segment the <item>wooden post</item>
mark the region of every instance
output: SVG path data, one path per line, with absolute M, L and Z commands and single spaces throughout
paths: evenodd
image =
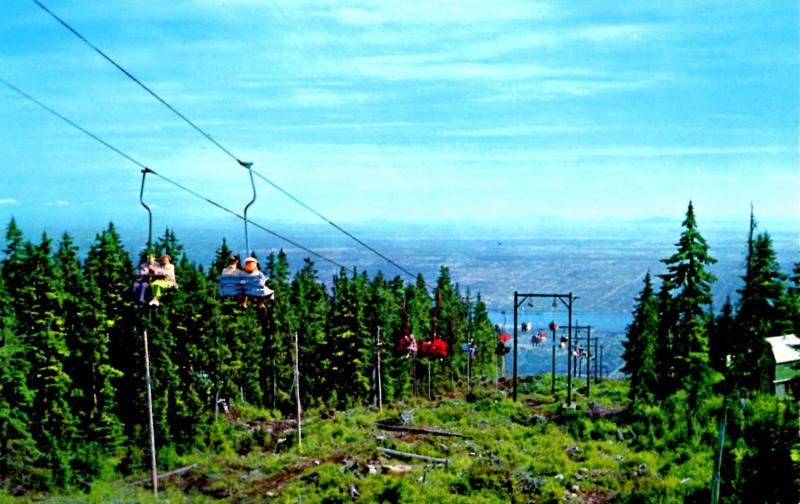
M 587 344 L 585 353 L 586 363 L 586 376 L 587 394 L 587 398 L 590 397 L 590 381 L 591 375 L 590 371 L 591 343 L 591 326 L 587 326 Z
M 379 411 L 382 412 L 382 392 L 381 369 L 381 345 L 380 334 L 381 330 L 379 326 L 377 329 L 376 343 L 377 365 L 377 390 Z
M 471 350 L 472 346 L 471 333 L 468 339 L 467 354 L 467 396 L 469 396 L 471 392 L 471 358 L 472 354 Z
M 598 356 L 599 358 L 598 351 L 598 340 L 599 340 L 598 336 L 595 336 L 594 363 L 595 361 L 594 371 L 594 375 L 595 383 L 598 383 L 598 365 L 599 361 Z
M 721 470 L 722 461 L 724 449 L 724 443 L 727 419 L 727 404 L 723 411 L 723 417 L 720 422 L 719 427 L 719 433 L 717 451 L 712 480 L 711 497 L 711 504 L 718 504 L 720 496 Z
M 552 336 L 552 363 L 551 386 L 551 394 L 555 397 L 555 386 L 556 348 L 556 328 L 553 321 L 551 322 Z
M 153 408 L 151 388 L 151 381 L 149 361 L 149 355 L 147 329 L 145 329 L 143 333 L 145 358 L 146 384 L 148 411 L 149 430 L 151 455 L 151 471 L 153 491 L 156 498 L 158 497 L 158 481 L 155 440 L 154 431 Z
M 494 387 L 496 391 L 498 387 L 498 366 L 497 361 L 498 363 L 498 357 L 496 353 L 495 352 L 494 359 Z
M 295 395 L 296 401 L 296 416 L 297 426 L 298 450 L 302 454 L 302 430 L 301 426 L 302 418 L 301 419 L 302 411 L 300 397 L 300 385 L 299 362 L 299 353 L 298 334 L 295 330 L 294 337 L 295 356 L 294 363 Z
M 567 346 L 568 344 L 567 352 L 568 358 L 567 363 L 568 367 L 567 372 L 567 405 L 571 407 L 572 401 L 572 368 L 571 364 L 572 342 L 573 321 L 572 318 L 572 305 L 573 297 L 571 291 L 569 294 L 568 319 L 568 339 Z
M 427 366 L 428 374 L 428 399 L 431 400 L 432 398 L 432 387 L 431 366 L 431 362 L 429 358 L 428 360 Z
M 605 379 L 605 370 L 604 366 L 603 357 L 604 345 L 600 345 L 600 373 L 601 379 Z
M 512 399 L 515 403 L 517 399 L 517 362 L 518 340 L 518 292 L 514 290 L 514 303 L 513 322 L 514 326 L 513 335 L 513 355 L 512 378 Z

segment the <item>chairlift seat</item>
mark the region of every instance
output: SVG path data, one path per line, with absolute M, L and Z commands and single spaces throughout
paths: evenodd
M 218 289 L 219 295 L 223 297 L 228 296 L 239 296 L 244 295 L 243 290 L 241 275 L 237 274 L 226 274 L 218 276 Z
M 220 296 L 245 296 L 259 298 L 264 298 L 272 296 L 274 292 L 266 286 L 266 279 L 263 274 L 249 274 L 240 272 L 233 274 L 218 275 L 218 291 Z

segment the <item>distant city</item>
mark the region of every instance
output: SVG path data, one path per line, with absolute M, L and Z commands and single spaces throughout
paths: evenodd
M 655 220 L 621 224 L 571 224 L 550 220 L 537 227 L 531 222 L 524 226 L 452 225 L 407 225 L 392 223 L 351 226 L 350 231 L 410 271 L 422 273 L 431 287 L 435 282 L 440 266 L 446 266 L 465 294 L 468 288 L 473 298 L 479 293 L 489 308 L 493 322 L 512 332 L 514 291 L 544 293 L 573 293 L 576 297 L 572 322 L 593 326 L 593 336 L 599 336 L 605 345 L 604 364 L 608 374 L 618 374 L 625 329 L 646 272 L 656 275 L 664 271 L 660 260 L 672 254 L 680 232 L 680 221 Z M 326 225 L 295 224 L 275 229 L 308 247 L 342 264 L 373 274 L 380 270 L 387 276 L 402 275 L 407 282 L 414 280 Z M 716 310 L 729 294 L 735 302 L 742 275 L 747 231 L 746 222 L 739 227 L 728 225 L 702 225 L 701 230 L 718 262 L 710 270 L 718 277 L 713 289 Z M 212 225 L 180 224 L 174 228 L 190 260 L 207 266 L 225 236 L 232 249 L 244 252 L 243 223 L 232 219 L 226 223 Z M 521 339 L 520 374 L 536 374 L 550 371 L 550 341 L 540 345 L 532 345 L 530 331 Z M 554 309 L 549 299 L 520 307 L 518 321 L 531 321 L 533 333 L 543 328 L 553 319 L 567 326 L 567 312 L 560 304 Z M 258 230 L 251 230 L 251 246 L 261 258 L 284 247 L 292 269 L 299 269 L 308 253 L 290 246 L 282 246 L 279 240 Z M 783 272 L 789 272 L 798 258 L 798 231 L 781 227 L 776 231 L 770 230 Z M 142 249 L 146 240 L 143 217 L 117 226 L 127 248 L 134 254 Z M 43 230 L 56 239 L 65 229 L 54 223 L 27 222 L 22 218 L 19 223 L 29 239 L 35 240 Z M 85 225 L 67 229 L 73 236 L 84 254 L 99 229 L 88 229 Z M 320 281 L 328 285 L 340 268 L 315 258 Z M 154 234 L 158 235 L 165 228 L 155 225 Z

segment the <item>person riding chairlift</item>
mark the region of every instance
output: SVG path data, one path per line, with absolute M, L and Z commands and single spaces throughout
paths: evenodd
M 238 258 L 234 256 L 230 256 L 228 266 L 222 269 L 221 275 L 235 275 L 239 274 L 238 264 L 239 262 Z
M 158 269 L 158 265 L 153 254 L 148 255 L 148 261 L 139 265 L 133 288 L 134 295 L 138 302 L 143 303 L 145 302 L 145 295 L 147 290 L 150 286 L 150 276 L 156 273 Z
M 411 354 L 417 352 L 418 348 L 417 340 L 411 335 L 404 335 L 400 340 L 398 344 L 398 350 L 405 359 L 411 356 Z
M 157 267 L 156 274 L 159 278 L 151 282 L 151 287 L 153 291 L 153 297 L 150 302 L 149 305 L 159 306 L 160 302 L 159 299 L 162 294 L 162 289 L 178 288 L 178 285 L 176 279 L 174 265 L 170 262 L 171 258 L 168 254 L 164 254 L 161 259 L 161 266 Z
M 265 305 L 264 301 L 267 297 L 274 300 L 274 292 L 266 286 L 266 277 L 258 268 L 258 261 L 252 257 L 245 258 L 245 265 L 242 275 L 256 278 L 257 287 L 253 288 L 248 288 L 245 292 L 241 305 L 244 309 L 248 307 L 248 295 L 257 298 L 257 309 L 264 309 Z
M 441 359 L 447 356 L 447 344 L 444 340 L 434 337 L 432 340 L 424 341 L 421 346 L 421 351 L 424 356 L 433 359 L 439 358 Z

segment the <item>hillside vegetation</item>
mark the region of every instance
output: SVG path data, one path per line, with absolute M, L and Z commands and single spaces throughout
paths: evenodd
M 324 409 L 308 413 L 303 423 L 303 449 L 298 447 L 294 421 L 272 417 L 269 412 L 243 408 L 221 416 L 216 425 L 225 440 L 212 455 L 197 453 L 176 458 L 170 468 L 198 464 L 186 473 L 161 480 L 161 498 L 199 503 L 220 500 L 235 502 L 260 502 L 269 498 L 277 502 L 496 502 L 627 502 L 695 499 L 706 502 L 711 476 L 712 447 L 695 446 L 691 457 L 658 451 L 641 425 L 631 424 L 625 412 L 627 388 L 624 382 L 611 381 L 592 386 L 592 400 L 579 393 L 574 409 L 567 409 L 550 395 L 550 378 L 522 380 L 518 403 L 509 401 L 505 381 L 497 391 L 491 385 L 479 387 L 469 402 L 460 394 L 394 403 L 380 412 L 374 407 L 336 411 Z M 140 472 L 125 480 L 100 478 L 87 495 L 56 498 L 61 502 L 156 502 L 149 491 L 147 474 Z M 379 447 L 447 459 L 446 464 L 402 460 L 378 452 Z M 467 437 L 413 433 L 381 429 L 378 424 L 443 431 Z M 565 380 L 558 379 L 559 396 L 564 394 Z M 138 485 L 129 482 L 141 478 L 147 481 Z
M 151 457 L 144 344 L 148 339 L 157 463 L 161 471 L 179 471 L 164 481 L 167 497 L 201 500 L 315 502 L 360 501 L 579 502 L 796 502 L 800 501 L 798 407 L 791 394 L 798 381 L 786 383 L 786 397 L 775 397 L 774 370 L 764 337 L 800 331 L 800 262 L 789 277 L 781 272 L 768 232 L 758 232 L 752 218 L 740 297 L 714 312 L 710 267 L 715 261 L 700 231 L 690 202 L 678 242 L 656 284 L 648 273 L 627 329 L 624 356 L 627 381 L 598 383 L 590 393 L 575 381 L 571 405 L 562 380 L 551 395 L 547 378 L 530 378 L 520 383 L 521 401 L 510 401 L 506 382 L 495 383 L 506 348 L 492 326 L 480 296 L 462 292 L 444 266 L 430 289 L 421 274 L 411 283 L 342 269 L 329 286 L 319 280 L 311 259 L 292 275 L 283 250 L 261 260 L 275 299 L 266 302 L 217 296 L 217 276 L 232 255 L 224 240 L 208 270 L 190 261 L 169 229 L 137 262 L 158 251 L 174 258 L 176 286 L 164 290 L 159 303 L 143 304 L 132 289 L 133 264 L 112 224 L 98 236 L 83 260 L 67 234 L 54 249 L 47 235 L 34 245 L 11 220 L 0 266 L 0 491 L 18 498 L 134 502 L 150 498 L 142 485 Z M 304 446 L 293 435 L 295 411 L 306 409 Z M 459 395 L 470 378 L 479 385 L 468 399 Z M 163 279 L 145 273 L 152 286 Z

